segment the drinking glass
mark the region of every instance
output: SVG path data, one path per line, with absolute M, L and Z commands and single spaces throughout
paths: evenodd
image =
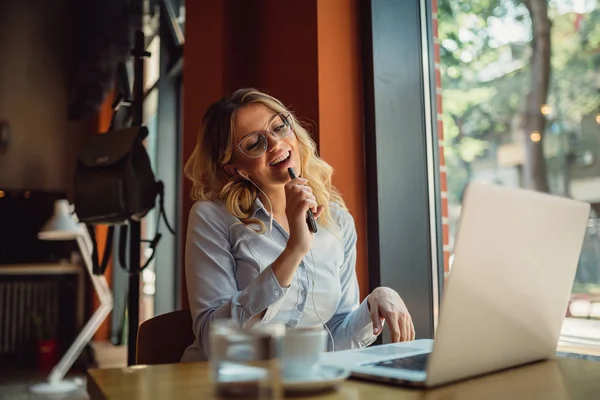
M 213 392 L 217 398 L 236 398 L 270 400 L 278 400 L 283 398 L 283 392 L 280 361 L 285 330 L 285 325 L 273 323 L 252 328 L 244 328 L 234 321 L 228 320 L 214 320 L 211 325 L 210 334 L 210 358 L 211 380 L 214 388 Z

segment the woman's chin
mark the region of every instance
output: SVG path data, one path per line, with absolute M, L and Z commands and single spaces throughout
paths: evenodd
M 273 182 L 277 184 L 281 184 L 285 185 L 286 184 L 290 181 L 290 177 L 288 172 L 286 167 L 286 169 L 279 169 L 272 171 Z

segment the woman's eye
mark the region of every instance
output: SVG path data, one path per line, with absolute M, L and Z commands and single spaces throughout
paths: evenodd
M 273 129 L 274 134 L 275 133 L 280 133 L 285 132 L 287 125 L 283 123 L 282 123 L 278 125 Z
M 255 149 L 258 145 L 259 141 L 257 140 L 253 140 L 248 143 L 246 147 L 247 150 L 251 150 Z
M 265 142 L 265 140 L 264 136 L 259 134 L 255 136 L 249 137 L 246 141 L 244 146 L 247 151 L 255 150 L 256 149 L 261 147 L 259 146 L 264 146 Z

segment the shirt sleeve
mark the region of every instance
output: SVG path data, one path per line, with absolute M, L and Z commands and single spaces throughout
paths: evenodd
M 236 261 L 231 251 L 229 236 L 229 221 L 218 204 L 206 201 L 201 201 L 194 204 L 189 215 L 185 254 L 185 268 L 188 296 L 193 323 L 193 330 L 199 347 L 203 348 L 205 356 L 209 355 L 209 331 L 211 321 L 215 318 L 229 318 L 245 326 L 254 317 L 285 296 L 288 290 L 280 285 L 270 266 L 259 272 L 248 286 L 239 291 L 235 277 Z
M 344 260 L 340 270 L 341 300 L 335 313 L 327 323 L 327 326 L 331 332 L 333 337 L 335 350 L 343 350 L 368 346 L 375 341 L 376 337 L 373 333 L 373 328 L 366 298 L 359 304 L 360 293 L 355 269 L 356 265 L 356 246 L 357 236 L 353 218 L 349 212 L 342 210 L 340 220 L 340 225 L 343 237 L 344 251 Z M 333 350 L 333 346 L 329 342 L 329 351 Z

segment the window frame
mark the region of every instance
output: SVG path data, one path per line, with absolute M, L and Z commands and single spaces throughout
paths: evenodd
M 437 121 L 433 44 L 432 11 L 430 2 L 423 0 L 372 0 L 362 2 L 363 78 L 365 117 L 365 152 L 367 179 L 367 199 L 369 270 L 370 291 L 379 286 L 389 286 L 400 293 L 413 317 L 417 338 L 434 338 L 444 273 L 439 156 Z M 390 342 L 389 332 L 385 330 L 380 342 Z

